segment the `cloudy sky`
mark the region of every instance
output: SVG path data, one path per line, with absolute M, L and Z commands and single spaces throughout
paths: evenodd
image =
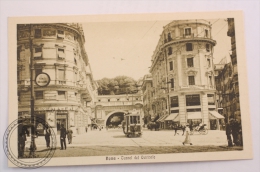
M 94 78 L 97 80 L 105 77 L 112 78 L 119 75 L 124 75 L 129 76 L 135 79 L 138 79 L 149 73 L 149 68 L 151 65 L 151 57 L 155 49 L 164 26 L 171 22 L 170 20 L 165 21 L 144 21 L 122 22 L 98 22 L 84 23 L 83 27 L 86 41 L 85 46 L 90 62 Z M 212 22 L 212 33 L 213 39 L 217 41 L 214 51 L 214 62 L 217 63 L 226 56 L 229 62 L 229 51 L 231 48 L 230 41 L 230 37 L 227 36 L 227 21 L 224 19 L 213 19 L 208 21 Z

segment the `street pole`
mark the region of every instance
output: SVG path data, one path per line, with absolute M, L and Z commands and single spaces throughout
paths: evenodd
M 31 108 L 31 123 L 33 123 L 33 126 L 31 126 L 31 140 L 30 151 L 30 155 L 34 157 L 35 155 L 35 151 L 36 147 L 35 143 L 36 127 L 36 118 L 34 114 L 34 96 L 35 98 L 34 89 L 34 62 L 33 55 L 32 38 L 32 26 L 30 23 L 30 35 L 29 39 L 30 53 L 30 75 L 31 97 L 31 102 L 30 100 Z

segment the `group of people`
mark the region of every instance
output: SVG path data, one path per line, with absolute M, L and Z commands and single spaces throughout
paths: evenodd
M 67 130 L 66 129 L 63 124 L 61 124 L 60 131 L 60 140 L 61 150 L 65 150 L 64 149 L 66 150 L 66 135 L 68 138 L 68 143 L 71 144 L 72 142 L 72 136 L 73 132 L 71 128 Z M 45 131 L 45 136 L 46 144 L 47 148 L 50 148 L 50 141 L 51 131 L 48 126 L 46 126 Z
M 226 126 L 226 132 L 228 144 L 229 147 L 236 146 L 243 146 L 242 131 L 241 124 L 236 120 L 238 119 L 229 119 L 231 120 L 227 121 Z

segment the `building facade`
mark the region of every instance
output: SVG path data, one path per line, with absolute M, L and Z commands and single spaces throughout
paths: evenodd
M 151 74 L 148 74 L 143 77 L 143 81 L 141 87 L 143 95 L 143 103 L 144 119 L 144 123 L 146 124 L 150 122 L 151 120 L 155 118 L 154 113 L 153 115 L 152 104 L 152 90 L 153 92 L 152 78 Z
M 59 23 L 55 24 L 22 24 L 17 25 L 17 68 L 18 100 L 18 116 L 31 116 L 31 89 L 30 82 L 38 75 L 45 72 L 50 78 L 50 82 L 48 86 L 44 87 L 39 86 L 34 82 L 33 86 L 34 90 L 34 115 L 41 118 L 45 119 L 54 130 L 59 134 L 60 128 L 62 123 L 67 128 L 71 128 L 75 130 L 75 133 L 82 133 L 91 121 L 89 121 L 89 117 L 91 114 L 97 94 L 97 85 L 93 78 L 87 54 L 84 47 L 85 39 L 81 24 L 76 23 Z M 43 133 L 43 126 L 37 124 L 37 130 Z
M 234 18 L 229 18 L 227 19 L 228 23 L 228 27 L 227 36 L 231 37 L 231 46 L 232 54 L 230 55 L 231 59 L 232 68 L 231 85 L 232 89 L 230 93 L 232 94 L 231 97 L 230 102 L 231 100 L 230 110 L 232 114 L 231 117 L 236 119 L 241 122 L 240 102 L 239 97 L 239 82 L 238 78 L 237 59 L 236 45 L 235 30 L 235 23 Z
M 152 63 L 150 71 L 152 75 L 154 91 L 153 94 L 153 112 L 159 116 L 158 122 L 160 122 L 162 128 L 166 128 L 173 123 L 185 124 L 188 123 L 195 125 L 201 122 L 207 125 L 209 129 L 219 129 L 219 120 L 224 117 L 217 113 L 216 102 L 216 92 L 214 75 L 213 52 L 216 41 L 211 37 L 212 29 L 210 23 L 205 20 L 178 20 L 170 23 L 164 27 L 156 48 L 152 57 Z

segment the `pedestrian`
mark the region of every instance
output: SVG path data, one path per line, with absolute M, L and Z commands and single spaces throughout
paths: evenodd
M 20 158 L 24 157 L 25 142 L 27 141 L 26 135 L 27 136 L 29 136 L 29 132 L 26 126 L 22 124 L 19 124 L 18 127 L 18 157 Z
M 189 124 L 187 124 L 185 130 L 186 136 L 185 137 L 185 141 L 184 139 L 183 145 L 188 144 L 192 145 L 190 137 L 190 131 Z
M 60 134 L 60 138 L 61 150 L 63 150 L 63 145 L 66 151 L 66 129 L 65 129 L 63 124 L 61 124 Z
M 233 140 L 234 145 L 238 146 L 239 144 L 238 143 L 238 139 L 239 125 L 238 121 L 235 119 L 233 119 L 231 125 L 232 134 Z
M 46 144 L 47 148 L 50 148 L 50 139 L 51 131 L 49 127 L 47 126 L 46 126 L 44 131 L 45 135 Z
M 226 134 L 228 143 L 228 147 L 232 147 L 233 146 L 232 142 L 231 133 L 232 133 L 230 123 L 228 120 L 226 123 Z
M 68 142 L 68 144 L 72 144 L 72 136 L 73 132 L 71 128 L 67 130 Z

